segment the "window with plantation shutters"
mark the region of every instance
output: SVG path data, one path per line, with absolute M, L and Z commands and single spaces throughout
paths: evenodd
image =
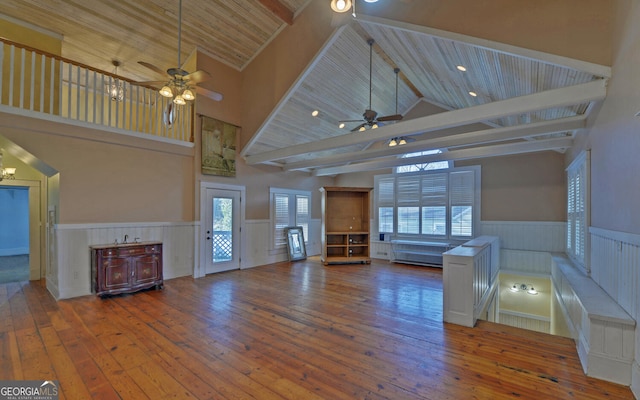
M 420 220 L 419 216 L 420 210 L 420 175 L 403 175 L 396 178 L 397 208 L 397 233 L 404 234 L 420 234 Z
M 566 244 L 566 251 L 569 257 L 577 264 L 581 266 L 586 270 L 589 271 L 588 258 L 589 236 L 588 237 L 589 215 L 588 189 L 589 175 L 590 153 L 586 151 L 578 156 L 567 169 L 567 221 Z
M 451 224 L 451 236 L 467 237 L 473 237 L 473 212 L 475 196 L 474 181 L 475 177 L 473 171 L 458 171 L 450 173 L 449 177 L 450 183 L 450 202 Z
M 466 167 L 446 170 L 424 171 L 376 176 L 374 180 L 376 193 L 375 194 L 379 233 L 392 233 L 396 238 L 417 239 L 465 239 L 473 236 L 479 220 L 479 205 L 480 167 Z
M 376 198 L 378 206 L 378 229 L 379 233 L 394 233 L 394 215 L 395 197 L 394 192 L 395 178 L 391 177 L 383 178 L 378 179 L 377 186 L 377 196 Z
M 308 242 L 309 227 L 310 221 L 310 206 L 311 196 L 310 192 L 285 189 L 270 188 L 271 200 L 271 217 L 272 249 L 286 247 L 287 241 L 285 228 L 292 226 L 302 226 L 305 242 Z
M 447 207 L 448 185 L 448 173 L 435 173 L 421 177 L 421 203 L 422 207 L 421 220 L 421 233 L 427 235 L 432 235 L 445 236 L 447 232 Z

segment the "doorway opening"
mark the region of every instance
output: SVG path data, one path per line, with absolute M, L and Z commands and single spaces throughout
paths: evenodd
M 29 188 L 18 186 L 0 186 L 0 209 L 5 211 L 0 222 L 0 283 L 28 281 L 30 277 L 30 238 L 29 231 L 30 227 L 29 214 Z
M 194 272 L 194 277 L 201 277 L 208 274 L 232 270 L 241 268 L 242 238 L 242 227 L 244 219 L 244 215 L 240 200 L 244 197 L 244 187 L 209 183 L 201 183 L 201 197 L 200 210 L 202 223 L 201 234 L 201 242 L 200 264 Z

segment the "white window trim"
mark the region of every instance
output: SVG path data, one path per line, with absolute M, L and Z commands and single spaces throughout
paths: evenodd
M 591 184 L 590 179 L 590 157 L 590 150 L 585 150 L 580 153 L 571 163 L 566 169 L 567 177 L 567 231 L 565 235 L 566 241 L 565 246 L 568 257 L 588 274 L 590 273 L 590 235 L 589 231 L 590 225 L 590 188 Z M 578 174 L 582 174 L 583 179 L 581 191 L 581 198 L 576 200 L 584 202 L 583 207 L 584 211 L 581 215 L 577 213 L 571 215 L 569 211 L 569 203 L 571 196 L 572 181 Z M 577 223 L 581 223 L 583 227 L 580 232 L 583 236 L 583 249 L 582 254 L 576 254 L 575 250 L 570 244 L 570 240 L 575 239 Z
M 270 237 L 270 250 L 279 250 L 286 249 L 286 245 L 276 245 L 275 228 L 274 201 L 274 195 L 277 194 L 288 195 L 290 200 L 293 198 L 293 202 L 289 201 L 289 217 L 295 221 L 296 213 L 296 204 L 295 200 L 296 196 L 306 196 L 309 200 L 308 208 L 309 212 L 308 221 L 309 219 L 309 227 L 308 232 L 311 236 L 311 221 L 312 199 L 311 192 L 308 191 L 270 187 L 269 203 L 270 211 L 270 229 L 269 233 Z M 305 243 L 308 243 L 310 239 L 305 235 L 304 239 Z

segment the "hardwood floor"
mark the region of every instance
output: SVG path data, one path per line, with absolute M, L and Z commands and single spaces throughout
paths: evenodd
M 396 265 L 375 261 L 370 265 L 322 265 L 316 257 L 303 262 L 277 264 L 213 275 L 201 279 L 181 278 L 166 281 L 164 289 L 102 299 L 91 296 L 55 302 L 41 282 L 0 284 L 0 380 L 59 380 L 62 399 L 190 399 L 507 399 L 633 399 L 629 388 L 586 377 L 583 372 L 572 340 L 480 321 L 474 329 L 442 323 L 442 271 L 437 269 Z

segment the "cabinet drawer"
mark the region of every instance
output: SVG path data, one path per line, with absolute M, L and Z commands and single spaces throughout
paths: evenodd
M 118 251 L 118 255 L 123 256 L 142 255 L 146 254 L 146 250 L 145 247 L 141 246 L 136 246 L 134 247 L 129 247 L 119 248 Z
M 116 248 L 110 248 L 106 249 L 100 250 L 100 254 L 104 257 L 111 257 L 118 256 L 118 249 Z

